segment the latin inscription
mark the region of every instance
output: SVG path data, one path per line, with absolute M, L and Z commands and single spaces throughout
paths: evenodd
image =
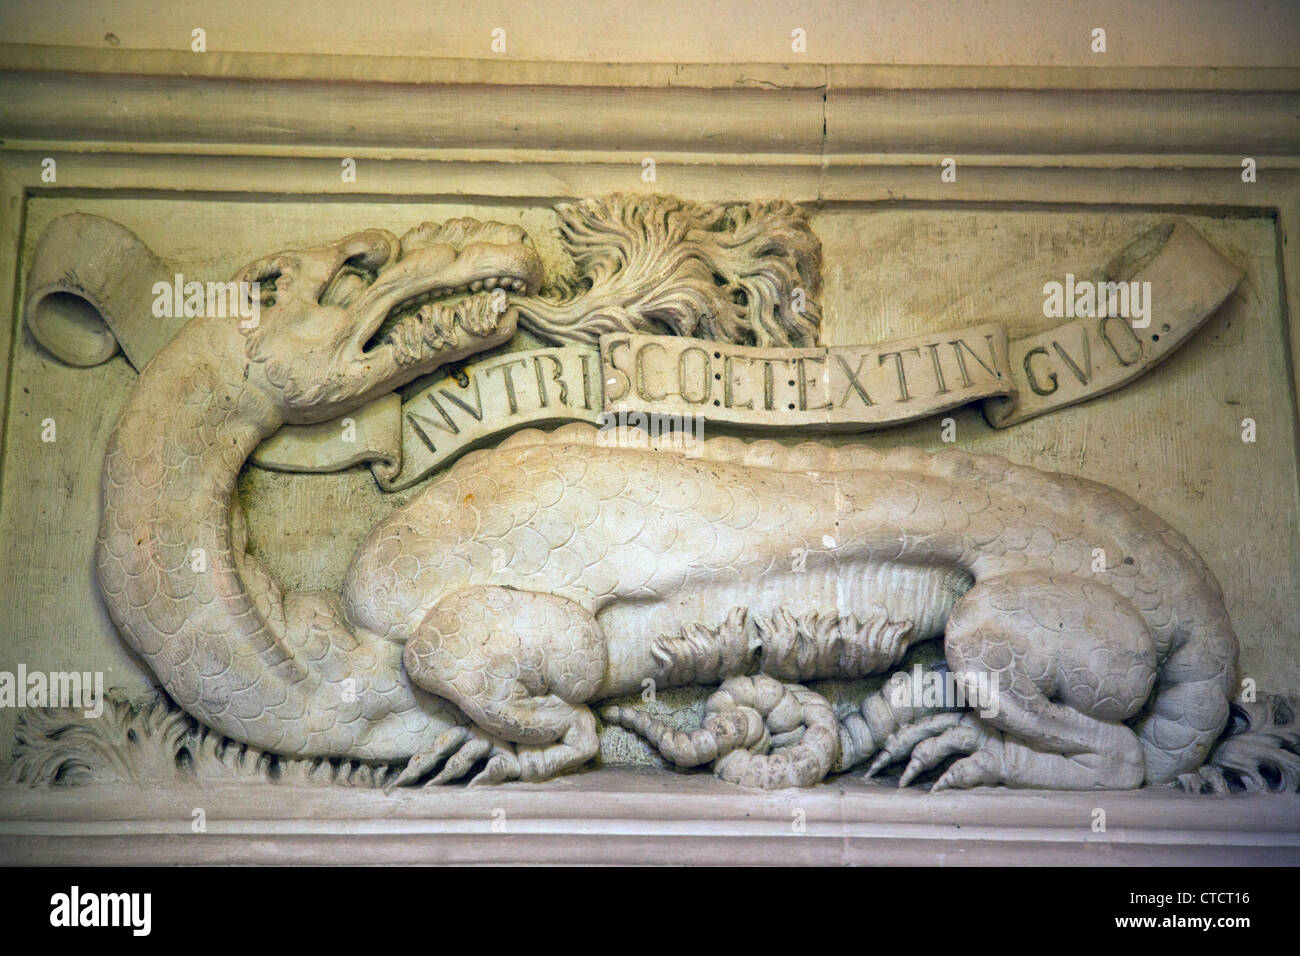
M 1005 329 L 999 324 L 988 324 L 878 345 L 794 350 L 751 348 L 669 336 L 612 335 L 601 338 L 602 378 L 606 408 L 627 406 L 698 415 L 706 420 L 778 428 L 804 425 L 868 427 L 904 421 L 991 396 L 1009 394 L 1014 386 L 1008 370 Z

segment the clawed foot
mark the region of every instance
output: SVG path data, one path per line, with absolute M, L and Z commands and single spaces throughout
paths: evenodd
M 540 746 L 518 744 L 508 749 L 500 748 L 492 755 L 483 771 L 470 781 L 469 786 L 489 785 L 512 781 L 538 781 L 548 779 L 558 772 L 547 756 L 558 748 L 555 744 Z
M 412 756 L 404 770 L 384 788 L 388 793 L 398 787 L 414 785 L 439 764 L 446 761 L 442 768 L 425 786 L 438 786 L 462 779 L 482 758 L 489 757 L 486 768 L 470 781 L 470 785 L 513 779 L 503 773 L 503 766 L 508 770 L 509 762 L 516 762 L 510 745 L 487 734 L 474 725 L 452 727 L 437 737 L 430 749 Z
M 474 725 L 455 726 L 439 735 L 428 750 L 414 755 L 400 774 L 384 787 L 388 793 L 399 787 L 415 785 L 442 762 L 442 769 L 423 786 L 428 787 L 443 785 L 462 779 L 475 765 L 487 757 L 485 767 L 467 783 L 471 787 L 514 781 L 535 781 L 547 779 L 568 768 L 572 760 L 564 761 L 569 748 L 559 742 L 536 746 L 510 743 L 492 736 Z
M 913 751 L 908 765 L 900 779 L 900 787 L 906 787 L 916 776 L 936 766 L 949 756 L 960 753 L 968 755 L 953 763 L 931 788 L 932 793 L 952 788 L 963 789 L 983 785 L 993 785 L 1004 782 L 1003 767 L 1004 740 L 1001 733 L 990 729 L 972 714 L 964 714 L 959 722 L 936 736 L 921 742 Z
M 867 770 L 865 777 L 871 777 L 888 765 L 911 754 L 915 747 L 921 742 L 935 736 L 959 723 L 964 715 L 956 710 L 934 714 L 913 723 L 907 724 L 888 736 L 880 746 L 880 751 Z
M 953 763 L 931 788 L 931 792 L 1004 783 L 1003 763 L 1006 741 L 1001 733 L 988 727 L 974 714 L 942 713 L 915 724 L 886 740 L 879 755 L 868 770 L 868 776 L 910 752 L 910 759 L 899 781 L 900 788 L 908 786 L 918 776 L 954 754 L 966 754 L 963 758 Z

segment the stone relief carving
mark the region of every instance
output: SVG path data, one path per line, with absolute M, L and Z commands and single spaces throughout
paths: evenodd
M 1228 727 L 1238 647 L 1218 583 L 1184 537 L 1138 503 L 1107 486 L 975 454 L 710 438 L 685 449 L 672 437 L 615 443 L 590 423 L 523 432 L 461 458 L 373 530 L 354 556 L 341 594 L 286 591 L 250 553 L 234 480 L 255 449 L 284 425 L 310 426 L 365 407 L 435 369 L 507 342 L 521 323 L 554 343 L 591 343 L 610 333 L 673 333 L 733 347 L 815 346 L 821 249 L 802 212 L 787 203 L 723 206 L 656 197 L 612 197 L 559 209 L 578 275 L 545 281 L 541 260 L 521 228 L 461 219 L 396 235 L 377 229 L 255 261 L 235 278 L 260 285 L 259 320 L 195 317 L 147 362 L 107 445 L 96 568 L 103 599 L 122 636 L 147 661 L 169 697 L 143 706 L 114 702 L 112 728 L 66 734 L 76 717 L 43 712 L 24 723 L 13 774 L 29 782 L 150 775 L 120 755 L 123 737 L 142 721 L 165 746 L 160 767 L 249 766 L 253 773 L 387 785 L 544 779 L 583 766 L 598 753 L 597 719 L 635 730 L 677 766 L 711 765 L 721 777 L 746 787 L 806 786 L 870 760 L 868 773 L 904 759 L 903 786 L 957 755 L 933 787 L 1129 788 L 1178 782 L 1188 789 L 1296 788 L 1299 758 L 1288 702 L 1268 699 Z M 851 712 L 838 712 L 808 681 L 888 673 L 915 644 L 941 638 L 946 661 L 926 677 L 979 692 L 976 709 L 923 700 L 904 670 Z M 682 732 L 619 700 L 646 687 L 718 683 L 699 729 Z M 1193 276 L 1185 336 L 1230 292 L 1237 273 L 1216 263 Z M 107 317 L 115 311 L 87 263 L 75 273 L 37 264 L 58 279 L 30 285 L 81 293 Z M 1008 394 L 1006 356 L 993 349 L 992 374 Z M 1160 240 L 1206 245 L 1172 225 Z M 57 328 L 37 338 L 58 353 Z
M 561 234 L 577 268 L 578 278 L 556 277 L 557 297 L 523 298 L 518 303 L 520 324 L 553 342 L 595 343 L 601 334 L 670 330 L 675 335 L 761 346 L 814 346 L 820 323 L 820 245 L 801 211 L 786 201 L 729 205 L 689 202 L 669 196 L 616 196 L 557 206 Z M 805 291 L 800 309 L 791 294 L 796 287 Z

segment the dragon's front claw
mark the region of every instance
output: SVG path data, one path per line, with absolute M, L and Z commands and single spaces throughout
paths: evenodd
M 475 729 L 471 729 L 466 740 L 459 750 L 448 759 L 446 764 L 440 772 L 430 780 L 427 786 L 441 786 L 461 779 L 473 766 L 493 752 L 496 745 L 484 737 Z
M 438 786 L 461 779 L 483 758 L 504 751 L 501 744 L 474 725 L 453 727 L 439 735 L 428 750 L 412 756 L 404 770 L 384 788 L 389 792 L 398 787 L 415 785 L 442 762 L 442 769 L 424 786 Z
M 455 751 L 468 737 L 467 729 L 462 726 L 455 726 L 439 735 L 434 741 L 430 749 L 413 755 L 399 775 L 384 786 L 387 793 L 399 787 L 412 785 L 422 778 L 449 754 Z
M 566 769 L 564 744 L 559 742 L 543 745 L 506 745 L 495 748 L 485 768 L 470 782 L 470 786 L 490 785 L 511 781 L 535 782 L 548 779 Z
M 506 750 L 500 750 L 489 759 L 485 768 L 469 782 L 469 786 L 473 787 L 496 784 L 520 779 L 522 775 L 520 763 L 515 755 Z

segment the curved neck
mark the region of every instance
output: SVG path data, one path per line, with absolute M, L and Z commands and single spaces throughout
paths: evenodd
M 396 761 L 420 751 L 461 718 L 454 708 L 434 698 L 418 699 L 402 671 L 400 646 L 351 629 L 336 596 L 315 592 L 285 594 L 267 571 L 245 551 L 233 518 L 236 477 L 258 443 L 283 424 L 277 408 L 249 380 L 240 336 L 229 324 L 200 320 L 190 324 L 145 368 L 108 443 L 103 476 L 103 510 L 96 555 L 99 584 L 112 619 L 176 702 L 204 724 L 232 738 L 281 754 Z
M 282 425 L 284 420 L 271 402 L 246 380 L 243 352 L 230 353 L 239 347 L 209 323 L 191 324 L 143 370 L 111 437 L 106 466 L 111 468 L 113 455 L 120 455 L 143 481 L 130 488 L 105 483 L 105 497 L 114 494 L 114 504 L 134 511 L 143 505 L 156 512 L 175 513 L 170 503 L 184 502 L 188 507 L 206 509 L 211 503 L 229 507 L 237 474 L 258 444 Z M 169 495 L 151 501 L 140 484 L 166 486 Z M 191 524 L 198 515 L 192 511 L 175 515 Z
M 262 699 L 273 695 L 272 682 L 309 691 L 318 681 L 284 646 L 285 621 L 279 589 L 264 572 L 246 577 L 262 584 L 255 592 L 246 579 L 242 544 L 232 540 L 232 503 L 238 471 L 257 444 L 282 423 L 272 404 L 244 379 L 243 356 L 237 335 L 203 320 L 189 324 L 143 371 L 109 440 L 103 475 L 103 508 L 96 558 L 100 585 L 109 613 L 128 642 L 142 655 L 177 703 L 222 733 L 266 747 L 284 747 L 283 731 L 268 715 Z

